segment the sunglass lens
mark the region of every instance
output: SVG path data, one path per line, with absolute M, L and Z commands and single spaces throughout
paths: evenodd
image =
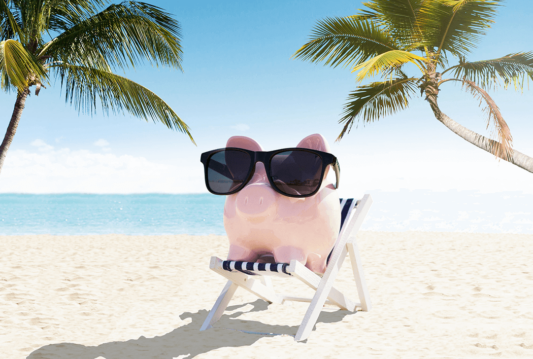
M 276 187 L 282 192 L 291 195 L 308 195 L 317 190 L 321 183 L 322 159 L 317 155 L 311 152 L 305 151 L 294 150 L 279 153 L 272 157 L 270 166 L 272 179 Z
M 236 150 L 225 150 L 216 153 L 210 157 L 208 164 L 207 179 L 210 189 L 217 194 L 226 194 L 235 190 L 243 184 L 247 177 L 251 164 L 251 159 L 249 154 L 245 152 Z

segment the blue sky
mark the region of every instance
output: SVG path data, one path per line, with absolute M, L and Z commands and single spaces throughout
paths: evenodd
M 503 162 L 463 141 L 437 121 L 423 98 L 414 98 L 409 109 L 375 123 L 355 129 L 339 143 L 333 143 L 342 127 L 337 123 L 348 93 L 356 88 L 355 75 L 345 68 L 335 69 L 291 59 L 291 55 L 306 42 L 317 20 L 330 16 L 345 16 L 353 14 L 362 6 L 360 1 L 283 1 L 269 2 L 247 1 L 152 1 L 155 5 L 163 7 L 180 21 L 183 34 L 184 72 L 147 65 L 126 72 L 127 76 L 152 90 L 169 103 L 191 128 L 198 146 L 194 146 L 183 134 L 128 116 L 102 116 L 101 110 L 94 116 L 79 114 L 64 102 L 59 86 L 42 90 L 39 97 L 30 96 L 0 179 L 0 192 L 59 193 L 64 192 L 119 193 L 154 192 L 205 192 L 199 153 L 223 146 L 231 135 L 251 136 L 266 150 L 294 146 L 304 137 L 313 133 L 321 133 L 326 137 L 342 164 L 343 191 L 360 192 L 375 190 L 479 190 L 487 192 L 514 190 L 532 193 L 533 189 L 530 173 Z M 499 57 L 513 52 L 533 50 L 531 38 L 533 3 L 525 1 L 507 1 L 500 10 L 495 24 L 469 58 L 475 60 Z M 533 89 L 522 93 L 503 89 L 492 93 L 511 129 L 516 149 L 533 157 L 533 121 L 532 117 Z M 449 85 L 441 93 L 440 102 L 442 110 L 461 124 L 486 135 L 484 117 L 475 99 L 455 85 Z M 0 130 L 7 127 L 15 99 L 13 94 L 0 94 Z

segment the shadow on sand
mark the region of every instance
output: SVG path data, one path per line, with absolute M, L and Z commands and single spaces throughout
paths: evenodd
M 251 310 L 235 312 L 224 316 L 216 323 L 214 328 L 201 332 L 199 330 L 208 313 L 205 309 L 195 313 L 185 312 L 179 316 L 183 320 L 190 318 L 191 322 L 176 329 L 162 336 L 151 338 L 141 337 L 133 340 L 108 342 L 95 346 L 86 346 L 78 344 L 68 343 L 52 344 L 41 347 L 30 354 L 26 359 L 94 359 L 100 357 L 107 359 L 124 359 L 128 358 L 137 359 L 156 359 L 193 358 L 200 354 L 224 347 L 232 347 L 249 346 L 263 337 L 275 335 L 285 335 L 294 336 L 299 326 L 267 325 L 257 321 L 241 320 L 235 320 L 244 313 L 268 310 L 268 303 L 258 299 L 256 301 L 228 307 L 227 311 L 233 311 L 248 305 L 254 306 Z M 318 319 L 320 323 L 333 323 L 342 321 L 344 317 L 355 313 L 344 310 L 338 310 L 334 312 L 322 311 Z M 238 335 L 227 335 L 227 329 L 234 329 Z M 224 341 L 219 337 L 224 334 Z M 240 329 L 246 329 L 243 333 Z

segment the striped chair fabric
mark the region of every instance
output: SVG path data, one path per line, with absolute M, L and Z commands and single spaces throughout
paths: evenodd
M 227 260 L 222 262 L 223 269 L 230 272 L 234 270 L 250 275 L 260 275 L 260 272 L 274 272 L 279 274 L 292 275 L 285 270 L 290 265 L 286 263 L 262 263 L 238 261 L 229 261 Z M 352 198 L 346 199 L 340 199 L 341 209 L 341 224 L 340 229 L 341 231 L 345 222 L 352 210 L 357 205 L 357 201 Z M 328 263 L 334 248 L 334 247 L 333 247 L 327 259 Z

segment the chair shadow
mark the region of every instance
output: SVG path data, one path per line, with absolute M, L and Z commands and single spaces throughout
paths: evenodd
M 268 303 L 259 299 L 257 301 L 230 306 L 226 310 L 233 311 L 248 305 L 254 306 L 251 310 L 237 312 L 227 315 L 223 315 L 213 328 L 206 331 L 200 332 L 200 328 L 208 314 L 208 310 L 200 310 L 195 313 L 185 312 L 179 316 L 183 320 L 190 318 L 191 322 L 172 331 L 162 336 L 151 338 L 144 338 L 104 343 L 97 346 L 87 346 L 79 344 L 69 343 L 50 344 L 37 349 L 29 355 L 26 359 L 94 359 L 100 357 L 107 359 L 124 359 L 128 358 L 137 359 L 156 359 L 193 358 L 200 354 L 224 347 L 234 347 L 249 346 L 264 337 L 275 335 L 287 335 L 294 336 L 299 326 L 269 325 L 256 321 L 235 320 L 244 313 L 264 311 L 268 309 Z M 326 323 L 333 323 L 342 321 L 345 316 L 357 313 L 344 310 L 338 310 L 334 312 L 322 311 L 317 322 Z M 242 332 L 241 335 L 227 335 L 228 329 Z M 244 325 L 248 330 L 240 330 Z M 225 338 L 220 338 L 223 333 Z

